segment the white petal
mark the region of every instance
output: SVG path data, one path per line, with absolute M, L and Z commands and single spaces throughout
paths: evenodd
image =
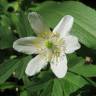
M 13 47 L 16 51 L 21 52 L 28 54 L 31 54 L 36 53 L 37 49 L 36 49 L 34 45 L 33 47 L 32 40 L 33 40 L 37 37 L 23 37 L 25 38 L 21 38 L 17 40 L 13 43 Z
M 67 15 L 63 17 L 54 29 L 53 32 L 57 32 L 61 34 L 60 35 L 61 37 L 65 37 L 65 35 L 67 35 L 70 31 L 72 27 L 74 19 L 72 16 L 68 15 Z
M 77 37 L 70 35 L 69 35 L 64 38 L 65 43 L 64 41 L 65 49 L 65 53 L 72 53 L 76 50 L 80 48 L 80 45 Z
M 56 57 L 54 59 L 53 57 L 50 63 L 51 65 L 51 68 L 53 72 L 58 78 L 62 78 L 66 75 L 67 71 L 67 60 L 66 55 L 61 54 L 61 55 L 58 59 L 58 61 Z
M 33 28 L 33 29 L 37 34 L 43 32 L 50 32 L 50 30 L 43 21 L 41 16 L 35 12 L 32 12 L 28 14 L 28 18 L 32 28 Z
M 28 64 L 26 69 L 25 72 L 28 76 L 32 76 L 39 72 L 41 72 L 39 71 L 47 65 L 47 62 L 46 57 L 42 56 L 43 55 L 39 55 L 37 56 L 31 60 Z

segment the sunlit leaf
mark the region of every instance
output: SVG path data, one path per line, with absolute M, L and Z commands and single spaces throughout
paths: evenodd
M 75 22 L 72 30 L 72 34 L 76 35 L 79 39 L 81 43 L 82 43 L 88 47 L 95 49 L 96 49 L 96 24 L 95 20 L 96 22 L 96 11 L 92 9 L 81 3 L 73 1 L 67 1 L 65 2 L 61 2 L 63 3 L 57 2 L 45 2 L 39 5 L 36 9 L 32 9 L 32 10 L 37 11 L 43 16 L 45 20 L 51 28 L 54 28 L 55 26 L 64 15 L 71 15 L 75 18 Z
M 75 72 L 83 76 L 88 77 L 92 77 L 96 76 L 96 65 L 88 64 L 84 64 L 84 62 L 83 62 L 81 63 L 80 63 L 70 69 L 72 72 Z

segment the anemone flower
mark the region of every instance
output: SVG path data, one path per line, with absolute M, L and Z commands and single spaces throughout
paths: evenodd
M 36 36 L 33 36 L 21 38 L 15 41 L 13 45 L 13 48 L 19 52 L 22 52 L 26 54 L 37 54 L 37 56 L 33 58 L 29 62 L 26 68 L 25 72 L 28 76 L 32 76 L 39 72 L 40 72 L 40 70 L 49 64 L 50 64 L 51 69 L 54 74 L 59 78 L 63 78 L 66 75 L 67 71 L 67 61 L 66 54 L 68 54 L 72 53 L 81 47 L 78 41 L 78 38 L 70 34 L 71 29 L 73 24 L 74 18 L 72 16 L 68 15 L 64 16 L 52 31 L 46 25 L 42 20 L 42 17 L 38 14 L 36 12 L 32 12 L 28 14 L 28 18 L 32 28 L 36 34 Z M 49 62 L 51 63 L 48 63 Z

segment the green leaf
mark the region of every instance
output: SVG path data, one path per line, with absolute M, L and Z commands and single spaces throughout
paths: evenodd
M 10 20 L 7 16 L 3 15 L 2 18 L 2 20 L 0 22 L 0 49 L 8 48 L 12 47 L 14 39 L 14 37 L 10 28 L 11 28 L 10 25 Z
M 61 18 L 65 15 L 71 15 L 75 18 L 75 22 L 72 30 L 72 34 L 76 35 L 79 39 L 81 43 L 90 48 L 96 49 L 96 24 L 95 20 L 96 22 L 96 11 L 79 2 L 71 1 L 66 1 L 61 3 L 59 2 L 45 2 L 41 4 L 36 8 L 34 9 L 33 7 L 32 11 L 38 11 L 44 18 L 47 23 L 48 23 L 49 27 L 54 28 Z
M 45 87 L 49 89 L 48 87 L 53 86 L 51 84 L 53 84 L 53 79 L 52 79 L 53 78 L 53 75 L 52 72 L 50 70 L 49 71 L 47 70 L 47 71 L 42 71 L 38 75 L 37 79 L 36 77 L 34 77 L 31 79 L 31 81 L 28 80 L 28 82 L 27 81 L 25 82 L 25 87 L 28 91 L 30 91 L 30 92 L 40 91 L 40 90 L 44 90 L 44 93 L 43 92 L 41 96 L 44 95 L 46 92 L 45 91 L 47 91 L 47 89 L 45 89 Z M 25 81 L 25 79 L 27 79 L 26 77 L 22 80 Z M 50 92 L 48 91 L 48 92 Z M 27 83 L 26 83 L 27 82 Z M 49 94 L 50 94 L 50 93 Z
M 86 61 L 81 57 L 77 56 L 76 54 L 72 53 L 73 54 L 69 54 L 67 55 L 68 63 L 68 67 L 69 69 L 79 64 L 80 62 L 82 64 Z
M 32 93 L 35 92 L 39 92 L 39 95 L 36 96 L 60 96 L 58 95 L 63 96 L 68 96 L 72 93 L 81 88 L 87 84 L 89 84 L 88 80 L 87 80 L 84 78 L 76 74 L 69 72 L 68 72 L 66 76 L 62 79 L 55 78 L 57 79 L 51 79 L 46 81 L 42 80 L 37 80 L 37 82 L 33 82 L 33 80 L 30 84 L 29 82 L 29 85 L 25 86 L 25 87 L 28 91 Z M 39 82 L 40 81 L 42 82 Z
M 85 77 L 92 77 L 96 76 L 96 65 L 94 64 L 95 65 L 91 64 L 85 64 L 85 60 L 81 57 L 79 57 L 74 54 L 70 54 L 66 57 L 68 57 L 68 65 L 69 69 L 68 70 L 77 74 L 81 75 Z
M 70 54 L 69 56 L 68 54 L 68 61 L 69 71 L 63 79 L 54 79 L 54 77 L 52 73 L 51 71 L 50 73 L 50 69 L 48 73 L 48 71 L 42 71 L 38 76 L 39 79 L 37 81 L 29 83 L 30 84 L 26 86 L 28 87 L 24 86 L 26 87 L 28 91 L 33 92 L 37 92 L 37 91 L 41 92 L 40 96 L 60 96 L 58 95 L 63 96 L 68 96 L 72 93 L 81 88 L 87 84 L 89 84 L 89 80 L 88 79 L 83 77 L 83 76 L 78 74 L 77 71 L 75 73 L 72 69 L 72 71 L 70 70 L 79 64 L 83 64 L 84 63 L 84 59 L 82 57 L 78 57 L 74 54 Z M 91 84 L 95 83 L 90 81 L 90 84 L 93 83 Z M 42 89 L 42 93 L 41 91 Z
M 4 82 L 6 83 L 0 84 L 0 89 L 4 90 L 5 89 L 10 89 L 15 87 L 17 86 L 13 83 L 9 82 Z
M 24 64 L 25 61 L 24 60 L 26 60 L 27 57 L 24 58 L 20 58 L 20 59 L 11 59 L 11 60 L 7 60 L 7 61 L 2 63 L 2 64 L 0 64 L 0 68 L 2 69 L 0 70 L 0 84 L 4 82 L 12 75 L 13 72 L 15 72 L 16 69 L 18 68 L 18 70 L 20 74 L 20 76 L 22 76 L 21 73 L 23 74 L 22 71 L 19 70 L 22 70 L 22 67 L 21 68 L 18 68 L 19 65 Z M 25 70 L 23 69 L 23 70 Z M 23 62 L 22 61 L 23 61 Z M 20 73 L 21 72 L 21 73 Z
M 46 87 L 48 83 L 49 84 L 48 80 L 47 82 L 34 82 L 34 81 L 30 83 L 26 86 L 24 86 L 28 89 L 27 90 L 31 91 L 29 92 L 39 91 L 45 88 L 45 85 Z
M 20 96 L 30 96 L 26 90 L 24 90 L 20 92 Z
M 63 93 L 63 89 L 60 83 L 61 83 L 58 79 L 54 79 L 54 84 L 52 89 L 52 93 L 51 96 L 64 96 Z
M 80 63 L 70 69 L 71 71 L 79 74 L 85 77 L 95 77 L 96 75 L 96 65 L 89 64 L 91 65 L 84 64 L 84 62 Z
M 20 37 L 32 36 L 34 34 L 31 27 L 29 23 L 27 14 L 21 11 L 21 12 L 15 14 L 11 14 L 11 18 L 12 22 L 14 25 L 16 29 L 16 32 L 19 36 Z
M 52 92 L 53 84 L 54 83 L 53 80 L 50 80 L 47 84 L 43 91 L 40 95 L 41 96 L 51 96 Z
M 18 64 L 19 63 L 17 59 L 13 60 L 9 60 L 1 64 L 0 65 L 1 70 L 0 71 L 0 83 L 2 83 L 6 81 L 15 70 L 17 68 Z
M 19 79 L 23 78 L 24 74 L 25 74 L 25 70 L 28 63 L 32 58 L 31 56 L 28 56 L 20 60 L 21 63 L 19 64 L 18 65 L 15 72 L 16 72 L 16 77 Z
M 63 96 L 63 90 L 59 80 L 58 79 L 55 79 L 51 80 L 47 85 L 45 89 L 44 87 L 44 89 L 40 96 Z
M 70 96 L 70 94 L 81 88 L 85 85 L 88 84 L 87 80 L 86 80 L 80 76 L 78 75 L 76 75 L 72 73 L 68 72 L 64 79 L 61 80 L 61 82 L 64 92 L 64 96 Z
M 48 83 L 50 84 L 45 85 L 47 86 L 43 88 L 43 91 L 40 96 L 46 96 L 44 95 L 49 96 L 60 96 L 58 95 L 63 96 L 70 96 L 70 94 L 83 87 L 84 85 L 89 84 L 87 80 L 86 80 L 82 77 L 78 75 L 73 74 L 75 73 L 68 72 L 66 76 L 62 79 L 56 79 L 50 80 L 52 81 Z
M 31 83 L 31 81 L 28 77 L 27 75 L 23 75 L 23 77 L 22 77 L 24 85 L 27 85 Z

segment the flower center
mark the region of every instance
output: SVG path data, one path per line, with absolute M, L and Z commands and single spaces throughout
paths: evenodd
M 52 56 L 59 57 L 61 52 L 64 47 L 64 41 L 61 37 L 60 39 L 60 35 L 57 33 L 47 32 L 43 32 L 39 34 L 38 37 L 34 40 L 34 44 L 37 49 L 38 49 L 38 53 L 44 53 L 45 55 L 46 57 L 47 55 L 49 62 L 51 60 Z
M 54 45 L 53 44 L 51 41 L 47 40 L 46 42 L 45 40 L 45 45 L 48 49 L 52 49 Z

